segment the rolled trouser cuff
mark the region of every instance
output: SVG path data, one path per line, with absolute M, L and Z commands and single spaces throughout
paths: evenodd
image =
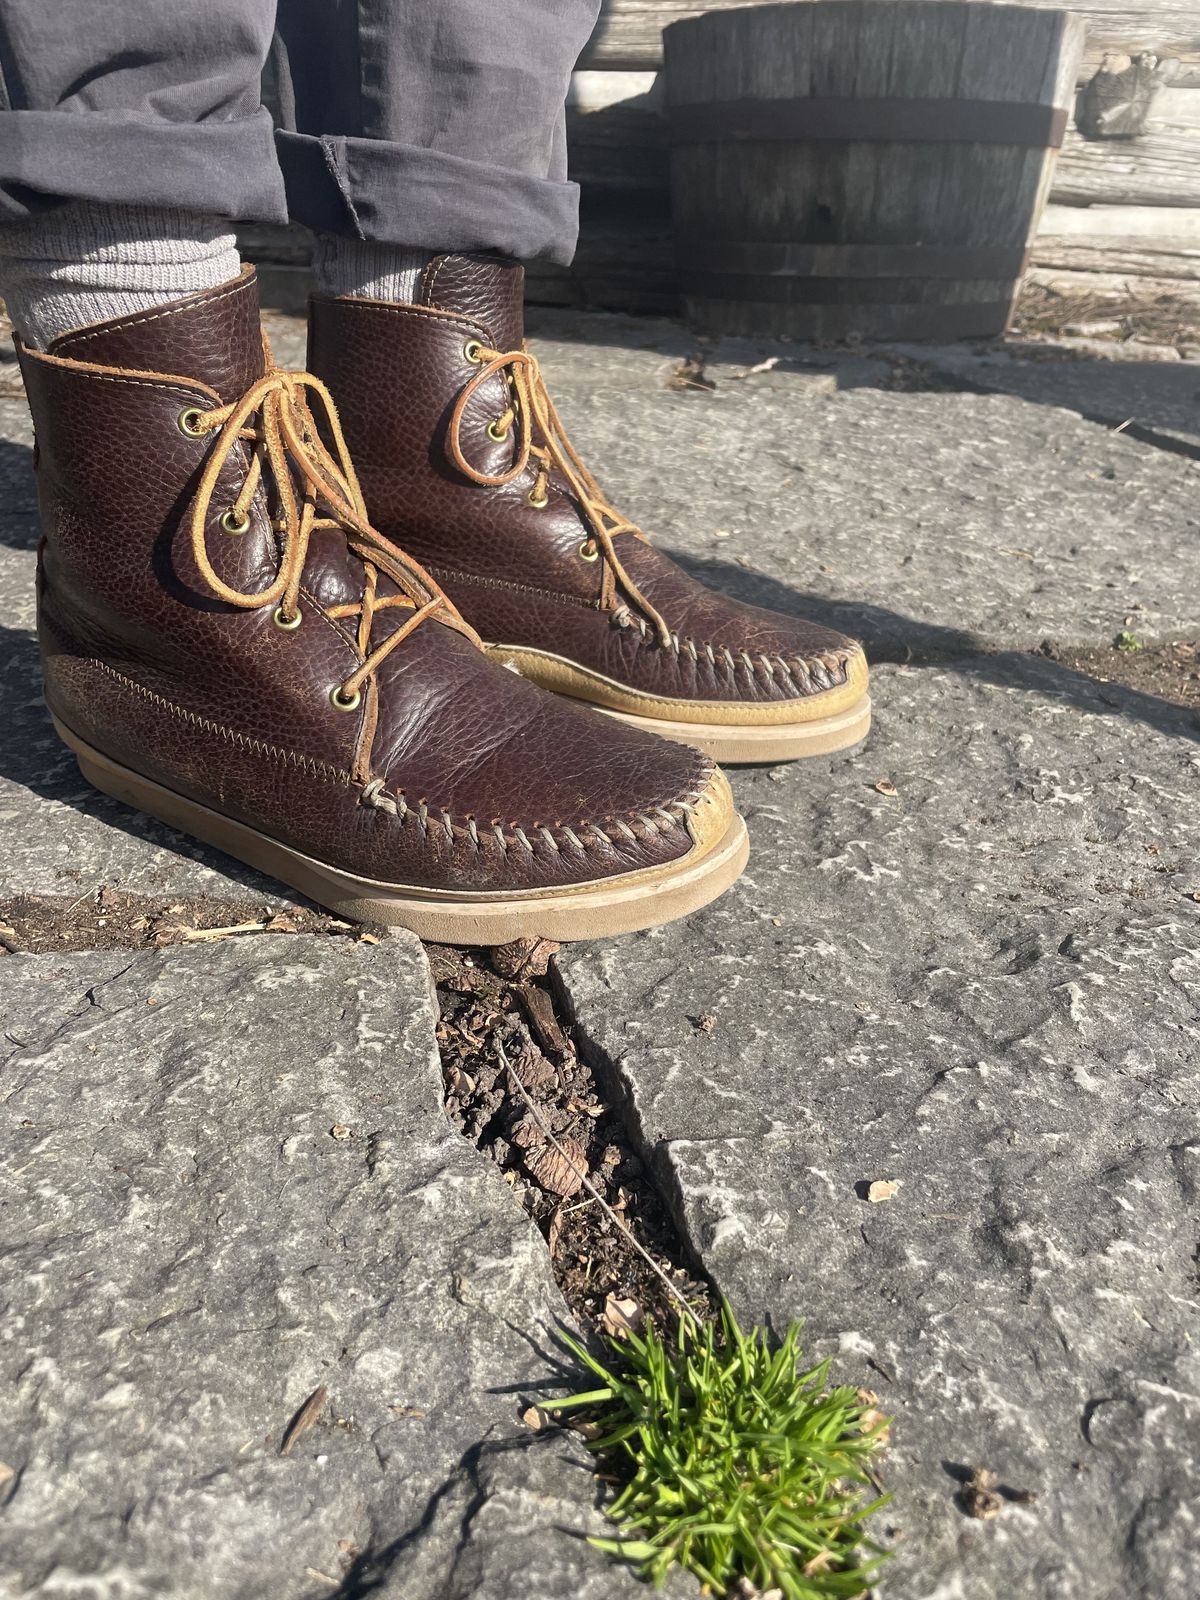
M 567 266 L 573 257 L 578 229 L 578 185 L 542 179 L 433 150 L 370 138 L 317 136 L 280 130 L 275 135 L 291 218 L 317 231 L 435 251 L 487 250 L 525 260 L 544 259 Z
M 168 207 L 234 220 L 287 221 L 285 192 L 275 153 L 272 120 L 264 107 L 249 116 L 232 120 L 174 123 L 137 114 L 24 110 L 0 112 L 0 219 L 12 220 L 37 213 L 47 200 L 79 199 L 118 204 Z

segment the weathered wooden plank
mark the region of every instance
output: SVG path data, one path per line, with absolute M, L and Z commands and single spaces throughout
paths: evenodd
M 1092 302 L 1098 311 L 1100 302 L 1108 302 L 1116 309 L 1135 312 L 1165 302 L 1180 308 L 1190 307 L 1200 313 L 1200 279 L 1149 276 L 1137 271 L 1100 271 L 1035 264 L 1026 277 L 1023 287 L 1023 297 L 1031 301 L 1039 290 L 1048 290 L 1065 300 Z
M 568 269 L 544 263 L 531 263 L 526 268 L 527 298 L 531 304 L 565 306 L 588 310 L 615 310 L 644 314 L 677 315 L 681 309 L 674 245 L 668 228 L 645 227 L 639 232 L 583 231 L 575 259 Z
M 1200 206 L 1200 89 L 1171 87 L 1160 91 L 1154 101 L 1144 135 L 1132 139 L 1085 140 L 1076 132 L 1070 131 L 1060 155 L 1052 189 L 1052 199 L 1069 205 L 1130 204 L 1175 207 Z
M 1151 208 L 1134 205 L 1095 206 L 1086 208 L 1053 204 L 1046 207 L 1040 233 L 1064 238 L 1115 239 L 1143 238 L 1156 241 L 1169 240 L 1200 245 L 1200 203 L 1191 208 Z
M 1152 8 L 1134 7 L 1129 0 L 1092 0 L 1071 6 L 1072 10 L 1085 18 L 1089 26 L 1083 65 L 1088 75 L 1096 70 L 1105 52 L 1120 51 L 1132 54 L 1145 50 L 1178 58 L 1184 71 L 1177 81 L 1200 84 L 1200 9 L 1193 0 L 1162 0 Z M 671 22 L 713 11 L 761 4 L 763 0 L 607 0 L 592 38 L 580 63 L 590 69 L 650 71 L 662 64 L 662 29 Z M 1053 6 L 1057 0 L 1021 0 L 1025 4 L 1041 7 Z
M 1139 241 L 1101 240 L 1098 245 L 1081 240 L 1040 239 L 1035 243 L 1031 264 L 1039 269 L 1100 272 L 1125 278 L 1188 282 L 1200 286 L 1200 247 L 1190 250 L 1169 248 L 1159 251 L 1142 247 Z

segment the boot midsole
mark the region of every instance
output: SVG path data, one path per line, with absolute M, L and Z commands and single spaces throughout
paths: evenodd
M 745 824 L 736 812 L 724 834 L 697 858 L 697 852 L 670 864 L 569 886 L 512 891 L 504 893 L 431 889 L 362 878 L 330 866 L 125 768 L 90 746 L 52 713 L 55 729 L 76 755 L 85 778 L 104 792 L 283 881 L 346 919 L 407 927 L 424 938 L 452 943 L 495 944 L 534 932 L 561 940 L 592 938 L 657 925 L 709 903 L 739 876 L 749 853 Z

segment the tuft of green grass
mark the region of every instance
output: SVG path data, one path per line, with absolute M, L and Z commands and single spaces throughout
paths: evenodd
M 1124 628 L 1117 635 L 1114 641 L 1115 648 L 1119 651 L 1125 653 L 1131 653 L 1143 648 L 1142 643 L 1131 629 Z
M 743 1333 L 726 1304 L 719 1324 L 681 1322 L 673 1346 L 652 1329 L 610 1340 L 614 1359 L 607 1366 L 567 1335 L 566 1343 L 603 1386 L 552 1403 L 554 1413 L 586 1408 L 595 1418 L 589 1446 L 604 1455 L 625 1485 L 608 1512 L 631 1536 L 590 1540 L 597 1548 L 633 1564 L 658 1586 L 675 1563 L 688 1570 L 713 1594 L 778 1590 L 788 1600 L 860 1596 L 883 1558 L 861 1525 L 888 1497 L 866 1498 L 868 1457 L 885 1441 L 887 1421 L 871 1408 L 871 1397 L 847 1387 L 827 1387 L 828 1362 L 800 1371 L 799 1324 L 793 1323 L 776 1349 L 764 1328 Z

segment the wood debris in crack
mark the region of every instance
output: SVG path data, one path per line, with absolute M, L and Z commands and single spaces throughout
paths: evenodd
M 557 946 L 547 940 L 520 940 L 487 952 L 427 946 L 439 999 L 438 1041 L 442 1057 L 447 1113 L 452 1123 L 495 1162 L 547 1240 L 556 1281 L 583 1325 L 602 1329 L 609 1305 L 628 1303 L 662 1330 L 674 1329 L 681 1311 L 676 1295 L 701 1318 L 716 1309 L 711 1287 L 693 1271 L 668 1208 L 632 1140 L 627 1125 L 591 1064 L 578 1054 L 569 1027 L 554 1001 L 550 968 Z M 621 1233 L 626 1227 L 655 1264 L 653 1268 Z M 506 1058 L 517 1083 L 507 1078 Z

